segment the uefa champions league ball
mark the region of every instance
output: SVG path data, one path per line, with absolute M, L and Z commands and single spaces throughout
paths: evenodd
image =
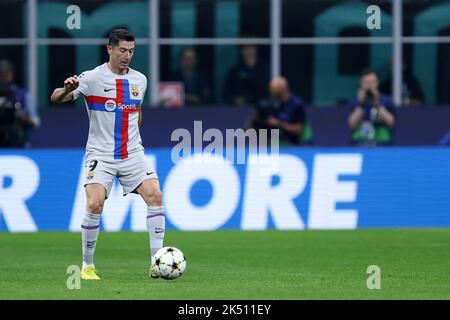
M 185 272 L 186 268 L 186 260 L 184 255 L 182 251 L 172 246 L 167 246 L 169 247 L 164 247 L 157 251 L 152 260 L 155 268 L 159 274 L 161 278 L 168 280 L 173 280 L 179 278 Z

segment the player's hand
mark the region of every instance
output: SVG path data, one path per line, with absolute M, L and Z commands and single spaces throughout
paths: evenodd
M 272 127 L 281 127 L 281 121 L 273 116 L 269 116 L 267 120 L 267 124 Z
M 366 95 L 367 91 L 366 89 L 361 87 L 362 88 L 359 88 L 357 96 L 358 100 L 358 102 L 362 105 L 366 100 Z
M 67 78 L 64 82 L 64 89 L 66 93 L 72 92 L 73 91 L 77 89 L 79 85 L 79 81 L 77 76 L 75 74 L 74 76 Z

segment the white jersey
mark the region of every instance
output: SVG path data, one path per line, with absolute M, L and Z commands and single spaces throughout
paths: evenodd
M 130 68 L 127 74 L 121 75 L 116 74 L 111 71 L 106 62 L 92 70 L 83 72 L 79 77 L 79 87 L 73 92 L 74 100 L 78 98 L 80 94 L 83 94 L 86 104 L 87 111 L 90 123 L 89 134 L 86 147 L 87 155 L 105 156 L 117 159 L 126 159 L 132 153 L 143 150 L 142 142 L 139 131 L 138 122 L 139 112 L 145 93 L 147 86 L 147 79 L 143 74 Z

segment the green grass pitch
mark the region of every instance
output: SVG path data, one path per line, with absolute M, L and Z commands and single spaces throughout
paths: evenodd
M 271 299 L 450 299 L 450 230 L 446 229 L 362 229 L 351 231 L 262 231 L 248 232 L 236 231 L 190 232 L 170 231 L 166 233 L 165 245 L 174 245 L 185 253 L 187 260 L 187 271 L 181 278 L 171 281 L 148 279 L 148 233 L 121 232 L 117 233 L 101 232 L 96 251 L 95 262 L 102 280 L 98 282 L 82 281 L 80 290 L 69 290 L 66 286 L 67 275 L 66 270 L 69 265 L 79 265 L 81 259 L 80 234 L 59 232 L 23 233 L 0 233 L 0 299 L 250 299 L 254 300 Z M 381 269 L 381 289 L 369 290 L 366 285 L 368 265 L 378 265 Z

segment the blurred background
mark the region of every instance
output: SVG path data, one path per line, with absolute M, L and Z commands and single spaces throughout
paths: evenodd
M 448 202 L 442 197 L 450 188 L 446 178 L 449 174 L 450 116 L 450 0 L 381 0 L 359 1 L 313 0 L 80 0 L 65 1 L 43 0 L 0 0 L 0 72 L 2 84 L 0 110 L 1 156 L 21 154 L 33 158 L 40 168 L 42 183 L 59 184 L 55 175 L 64 174 L 72 184 L 60 185 L 65 191 L 59 208 L 67 213 L 65 222 L 42 224 L 47 228 L 66 229 L 72 209 L 64 206 L 68 200 L 73 201 L 89 125 L 82 99 L 63 105 L 54 105 L 48 100 L 54 88 L 61 87 L 65 78 L 93 68 L 107 61 L 106 43 L 108 35 L 114 28 L 127 28 L 136 35 L 137 46 L 131 66 L 148 76 L 148 87 L 143 106 L 144 122 L 141 130 L 144 146 L 169 163 L 170 148 L 178 142 L 170 141 L 173 130 L 183 127 L 193 133 L 194 120 L 202 120 L 203 129 L 216 128 L 224 132 L 228 128 L 283 128 L 281 142 L 286 151 L 304 160 L 312 177 L 314 158 L 328 147 L 335 147 L 331 152 L 349 152 L 363 155 L 362 178 L 356 204 L 362 214 L 368 214 L 367 226 L 414 225 L 449 225 Z M 206 205 L 213 196 L 213 186 L 197 184 L 191 193 L 196 209 Z M 419 210 L 438 212 L 427 221 L 409 220 L 410 215 L 419 216 Z M 413 209 L 408 199 L 423 199 L 423 190 L 433 196 Z M 4 165 L 4 189 L 14 185 L 9 169 Z M 306 221 L 309 198 L 297 203 Z M 377 220 L 380 201 L 386 206 L 386 220 Z M 29 202 L 30 208 L 46 208 L 43 199 Z M 231 221 L 227 226 L 240 228 L 239 213 Z M 169 164 L 159 169 L 163 178 L 173 168 Z M 73 165 L 74 172 L 60 166 L 56 159 Z M 375 83 L 371 92 L 361 85 L 366 81 Z M 286 130 L 282 122 L 295 125 L 293 130 Z M 386 191 L 384 186 L 394 181 L 398 184 Z M 45 194 L 50 188 L 37 187 L 38 193 Z M 420 189 L 408 189 L 415 182 L 420 183 Z M 305 194 L 311 192 L 309 175 Z M 242 181 L 245 175 L 241 168 L 237 168 Z M 392 210 L 400 216 L 387 218 Z M 10 151 L 9 147 L 27 149 Z M 241 212 L 239 206 L 230 211 Z
M 287 78 L 292 92 L 301 98 L 307 110 L 306 114 L 313 131 L 315 145 L 337 146 L 351 144 L 346 119 L 351 101 L 356 95 L 362 69 L 371 68 L 378 74 L 380 91 L 391 97 L 398 110 L 398 119 L 393 142 L 398 145 L 430 145 L 445 144 L 449 116 L 450 92 L 446 87 L 450 80 L 450 2 L 445 0 L 361 1 L 294 0 L 219 0 L 103 1 L 1 0 L 0 5 L 2 16 L 0 34 L 0 59 L 7 59 L 14 67 L 14 82 L 26 90 L 43 124 L 30 138 L 30 146 L 51 146 L 63 143 L 53 134 L 61 118 L 71 117 L 71 126 L 85 128 L 84 114 L 79 109 L 85 104 L 81 99 L 72 105 L 58 106 L 50 104 L 49 97 L 54 88 L 59 87 L 67 76 L 91 69 L 107 60 L 107 53 L 104 47 L 109 31 L 123 26 L 136 34 L 138 46 L 131 66 L 148 76 L 149 82 L 144 109 L 180 108 L 184 110 L 168 115 L 176 127 L 185 127 L 178 119 L 192 120 L 192 115 L 217 128 L 244 126 L 248 113 L 263 99 L 268 97 L 268 83 L 273 76 L 282 75 Z M 143 131 L 153 128 L 161 134 L 145 141 L 150 146 L 163 146 L 171 140 L 152 119 L 168 116 L 167 112 L 155 110 L 148 119 L 152 125 L 144 126 Z M 380 6 L 381 29 L 368 29 L 366 22 L 370 15 L 365 11 L 370 4 Z M 73 11 L 67 8 L 74 4 L 82 10 L 78 28 L 68 29 Z M 76 140 L 64 137 L 66 146 L 84 146 L 85 135 Z M 231 116 L 225 126 L 216 120 L 216 110 Z

